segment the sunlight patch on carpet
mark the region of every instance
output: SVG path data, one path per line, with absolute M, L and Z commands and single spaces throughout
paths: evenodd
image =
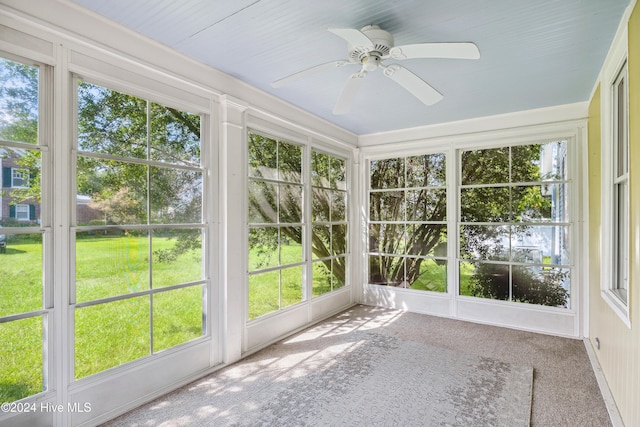
M 160 399 L 169 402 L 162 410 L 143 407 L 109 424 L 146 425 L 179 426 L 189 417 L 188 425 L 215 426 L 233 425 L 238 426 L 272 425 L 285 426 L 349 426 L 364 425 L 441 426 L 493 426 L 524 427 L 530 425 L 533 372 L 531 367 L 517 366 L 494 359 L 475 356 L 366 331 L 356 331 L 345 334 L 328 336 L 303 342 L 287 341 L 272 346 L 189 387 Z M 278 356 L 278 362 L 253 370 L 260 361 Z M 237 372 L 250 373 L 250 377 L 239 379 Z

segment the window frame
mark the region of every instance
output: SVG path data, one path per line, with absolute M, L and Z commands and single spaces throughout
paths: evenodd
M 15 168 L 11 168 L 11 188 L 28 188 L 29 182 L 29 175 L 24 169 L 20 168 Z M 23 185 L 16 185 L 15 183 L 16 180 L 21 180 Z
M 560 135 L 556 137 L 538 138 L 522 140 L 505 141 L 499 144 L 466 145 L 456 150 L 457 197 L 456 228 L 458 247 L 455 258 L 457 279 L 456 286 L 457 298 L 468 298 L 499 303 L 525 305 L 546 310 L 558 310 L 562 312 L 575 312 L 579 303 L 578 288 L 575 284 L 577 275 L 577 251 L 575 243 L 576 225 L 573 200 L 575 200 L 574 180 L 572 176 L 572 167 L 575 138 Z M 564 178 L 523 182 L 512 179 L 512 171 L 509 171 L 508 182 L 471 184 L 464 184 L 461 177 L 462 171 L 462 154 L 466 151 L 506 149 L 510 168 L 513 163 L 513 149 L 534 145 L 554 144 L 563 141 L 565 148 L 564 155 L 566 174 Z M 512 190 L 521 187 L 564 186 L 565 195 L 563 216 L 557 220 L 539 220 L 531 219 L 524 221 L 519 221 L 514 218 L 501 221 L 475 222 L 462 220 L 462 189 L 503 189 L 508 190 L 510 201 L 513 201 Z M 514 269 L 531 267 L 530 266 L 567 271 L 569 283 L 566 307 L 558 307 L 512 300 L 512 279 Z M 512 250 L 511 243 L 513 237 L 511 229 L 518 226 L 545 227 L 557 227 L 565 230 L 568 236 L 565 241 L 568 246 L 568 260 L 561 262 L 546 264 L 542 262 L 535 263 L 514 258 L 515 251 Z M 507 266 L 509 273 L 509 293 L 507 300 L 461 295 L 460 267 L 463 263 Z M 461 242 L 462 227 L 467 226 L 507 227 L 509 236 L 509 257 L 505 260 L 493 260 L 489 257 L 476 259 L 463 257 Z
M 348 151 L 298 129 L 293 129 L 283 124 L 279 124 L 253 111 L 247 118 L 243 131 L 245 140 L 244 149 L 245 160 L 244 185 L 246 193 L 244 199 L 244 249 L 245 277 L 243 301 L 244 311 L 243 318 L 247 326 L 251 327 L 274 319 L 283 314 L 308 306 L 312 307 L 319 301 L 344 292 L 351 292 L 353 288 L 351 279 L 353 258 L 351 253 L 353 248 L 352 242 L 353 224 L 352 214 L 353 208 L 350 204 L 352 197 L 351 177 L 352 173 L 351 164 L 352 156 Z M 257 227 L 268 226 L 281 227 L 278 223 L 267 224 L 263 223 L 249 224 L 248 188 L 253 179 L 250 175 L 248 148 L 250 132 L 264 137 L 298 146 L 302 149 L 302 170 L 301 183 L 303 190 L 301 207 L 302 211 L 301 223 L 292 225 L 301 225 L 303 234 L 303 260 L 299 263 L 253 271 L 249 271 L 249 230 Z M 335 258 L 342 256 L 346 258 L 345 285 L 320 295 L 313 295 L 313 265 L 320 260 L 312 255 L 312 228 L 315 223 L 312 219 L 312 189 L 313 185 L 311 157 L 313 152 L 325 154 L 345 161 L 346 201 L 345 220 L 336 224 L 347 224 L 346 243 L 346 253 L 330 257 Z M 252 318 L 249 317 L 249 278 L 253 275 L 287 268 L 300 265 L 303 269 L 303 297 L 301 301 Z
M 454 172 L 454 151 L 445 145 L 428 149 L 410 150 L 384 155 L 372 155 L 367 157 L 365 172 L 366 180 L 363 184 L 366 189 L 364 192 L 363 209 L 366 214 L 366 244 L 363 248 L 365 266 L 362 281 L 366 286 L 379 286 L 412 293 L 440 296 L 448 296 L 453 294 L 455 286 L 452 280 L 451 254 L 456 250 L 457 245 L 451 237 L 455 222 L 455 215 L 450 214 L 453 201 L 452 194 L 452 179 Z M 368 244 L 372 225 L 385 225 L 385 224 L 409 226 L 418 225 L 431 225 L 445 228 L 447 248 L 444 254 L 413 255 L 402 253 L 387 254 L 371 249 Z M 387 284 L 371 283 L 370 256 L 386 256 L 402 258 L 404 263 L 406 259 L 417 258 L 434 262 L 441 261 L 445 264 L 444 285 L 444 290 L 413 289 L 403 286 L 394 287 Z M 401 219 L 372 219 L 370 207 L 371 195 L 376 193 L 393 192 L 401 193 L 404 201 L 406 201 L 408 192 L 417 190 L 436 191 L 443 191 L 445 199 L 445 219 L 436 221 L 408 220 L 405 209 Z M 421 187 L 408 187 L 406 181 L 408 171 L 406 167 L 407 159 L 416 157 L 444 155 L 443 166 L 445 170 L 445 182 L 440 185 L 429 185 Z M 400 159 L 404 162 L 403 186 L 399 187 L 375 189 L 371 187 L 371 162 Z M 404 280 L 400 285 L 406 285 L 406 264 L 403 273 Z
M 54 359 L 59 350 L 55 345 L 55 339 L 50 332 L 54 329 L 57 308 L 54 302 L 53 277 L 54 251 L 53 230 L 51 225 L 52 211 L 49 201 L 53 201 L 52 172 L 51 138 L 54 124 L 53 115 L 49 112 L 53 111 L 54 71 L 52 64 L 27 58 L 0 49 L 0 55 L 3 59 L 15 62 L 38 69 L 38 125 L 37 144 L 0 140 L 1 145 L 12 149 L 39 152 L 41 157 L 40 170 L 41 181 L 40 196 L 40 217 L 38 223 L 32 223 L 31 205 L 26 203 L 19 204 L 26 207 L 28 218 L 19 220 L 21 222 L 31 222 L 23 226 L 3 228 L 3 232 L 7 237 L 21 235 L 41 235 L 42 281 L 41 303 L 38 309 L 0 317 L 0 324 L 39 318 L 41 323 L 41 362 L 42 390 L 20 399 L 31 403 L 55 392 L 57 381 L 54 371 Z M 22 168 L 11 167 L 11 189 L 27 187 L 13 187 L 13 172 Z
M 30 213 L 30 205 L 28 204 L 16 204 L 15 207 L 15 219 L 19 221 L 29 221 L 31 220 Z M 26 211 L 26 216 L 22 218 L 19 215 L 19 210 L 23 212 L 20 212 L 24 215 Z
M 601 170 L 602 174 L 601 195 L 602 236 L 613 236 L 613 239 L 602 238 L 600 243 L 603 262 L 601 266 L 600 285 L 602 298 L 627 327 L 631 327 L 629 307 L 629 245 L 630 241 L 629 230 L 629 176 L 628 172 L 629 144 L 628 125 L 629 121 L 628 62 L 628 38 L 627 29 L 625 25 L 617 35 L 607 58 L 600 77 L 601 97 Z M 621 122 L 619 122 L 618 84 L 624 82 L 623 104 L 625 111 Z M 626 165 L 619 164 L 619 142 L 626 144 Z M 625 192 L 624 199 L 620 201 L 618 193 L 622 187 Z M 626 288 L 619 283 L 621 276 L 626 276 Z M 622 124 L 624 134 L 619 135 L 620 124 Z M 625 212 L 619 212 L 620 204 L 624 206 Z M 621 165 L 623 167 L 622 174 L 618 173 Z M 626 296 L 621 296 L 621 288 Z M 619 253 L 623 252 L 622 261 Z M 618 140 L 622 135 L 623 141 Z M 624 236 L 619 235 L 622 230 Z
M 210 192 L 207 177 L 212 175 L 210 166 L 207 160 L 208 151 L 206 142 L 209 138 L 211 116 L 209 112 L 197 105 L 186 102 L 179 102 L 175 99 L 146 89 L 142 86 L 132 86 L 115 77 L 106 78 L 98 74 L 85 72 L 81 73 L 71 72 L 70 77 L 73 89 L 72 102 L 73 132 L 71 163 L 72 202 L 70 208 L 71 225 L 70 242 L 71 250 L 69 259 L 70 277 L 68 306 L 74 318 L 76 310 L 91 307 L 97 307 L 103 304 L 146 297 L 151 299 L 155 296 L 168 294 L 175 290 L 202 288 L 202 335 L 166 348 L 155 348 L 154 337 L 155 324 L 152 303 L 150 315 L 150 349 L 145 355 L 85 376 L 76 377 L 75 350 L 76 333 L 75 320 L 71 321 L 72 326 L 72 344 L 67 379 L 69 383 L 84 383 L 111 376 L 114 370 L 125 370 L 130 368 L 181 350 L 212 338 L 215 334 L 211 327 L 211 320 L 216 315 L 210 303 L 212 288 L 209 263 L 212 251 L 211 242 L 212 234 L 208 224 L 210 202 L 207 196 Z M 101 297 L 97 299 L 78 301 L 76 295 L 76 235 L 85 232 L 92 232 L 105 229 L 122 230 L 136 230 L 147 234 L 147 238 L 150 243 L 155 230 L 199 230 L 202 234 L 202 274 L 199 280 L 178 283 L 167 286 L 155 286 L 136 292 Z M 200 157 L 198 166 L 186 165 L 178 162 L 168 163 L 161 160 L 152 160 L 148 149 L 146 158 L 106 154 L 98 152 L 80 150 L 78 146 L 78 90 L 80 81 L 101 87 L 146 101 L 148 105 L 155 104 L 165 107 L 174 108 L 200 116 Z M 155 223 L 150 210 L 146 223 L 133 224 L 94 226 L 77 224 L 77 162 L 79 157 L 89 157 L 100 160 L 110 160 L 147 167 L 147 197 L 151 184 L 149 172 L 155 168 L 183 171 L 198 171 L 202 178 L 201 184 L 202 188 L 201 215 L 199 221 L 194 223 Z M 152 274 L 152 266 L 153 262 L 149 256 L 149 274 Z M 150 199 L 145 202 L 150 206 Z

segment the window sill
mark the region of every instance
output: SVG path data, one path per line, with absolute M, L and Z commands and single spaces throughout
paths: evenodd
M 629 310 L 627 305 L 611 290 L 603 290 L 601 293 L 602 297 L 605 301 L 628 328 L 631 329 L 631 322 L 629 316 Z

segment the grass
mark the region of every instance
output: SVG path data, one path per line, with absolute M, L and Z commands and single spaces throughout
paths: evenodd
M 446 265 L 438 265 L 434 259 L 425 259 L 421 264 L 420 269 L 420 273 L 417 279 L 411 284 L 411 289 L 418 290 L 425 290 L 437 292 L 446 292 L 447 276 L 447 272 Z
M 171 347 L 202 335 L 202 286 L 198 285 L 133 298 L 77 308 L 74 313 L 75 321 L 75 378 L 81 378 Z M 149 289 L 149 249 L 147 236 L 100 236 L 78 235 L 76 247 L 77 301 L 83 302 Z M 42 343 L 44 316 L 38 316 L 0 324 L 0 402 L 10 402 L 43 391 L 43 354 Z M 31 312 L 42 309 L 42 244 L 39 235 L 23 235 L 9 240 L 6 254 L 0 254 L 0 316 Z M 201 279 L 200 251 L 191 250 L 168 262 L 153 262 L 152 279 L 155 289 Z M 168 249 L 177 243 L 175 239 L 153 236 L 153 249 Z M 153 333 L 151 337 L 151 311 L 153 315 Z
M 304 300 L 303 283 L 303 266 L 295 266 L 249 275 L 248 317 L 250 320 L 300 302 Z M 298 263 L 303 260 L 302 246 L 296 243 L 280 244 L 279 256 L 277 249 L 272 250 L 257 246 L 252 249 L 249 256 L 249 271 L 255 271 Z M 322 262 L 315 260 L 312 267 L 312 296 L 316 297 L 344 286 L 343 282 L 336 279 Z

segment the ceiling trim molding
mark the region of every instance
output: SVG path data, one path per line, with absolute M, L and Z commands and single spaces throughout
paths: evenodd
M 450 136 L 455 136 L 499 130 L 503 130 L 528 126 L 564 122 L 574 120 L 582 120 L 588 118 L 588 101 L 504 114 L 445 123 L 373 134 L 359 135 L 358 147 L 369 147 L 393 143 L 432 139 Z

